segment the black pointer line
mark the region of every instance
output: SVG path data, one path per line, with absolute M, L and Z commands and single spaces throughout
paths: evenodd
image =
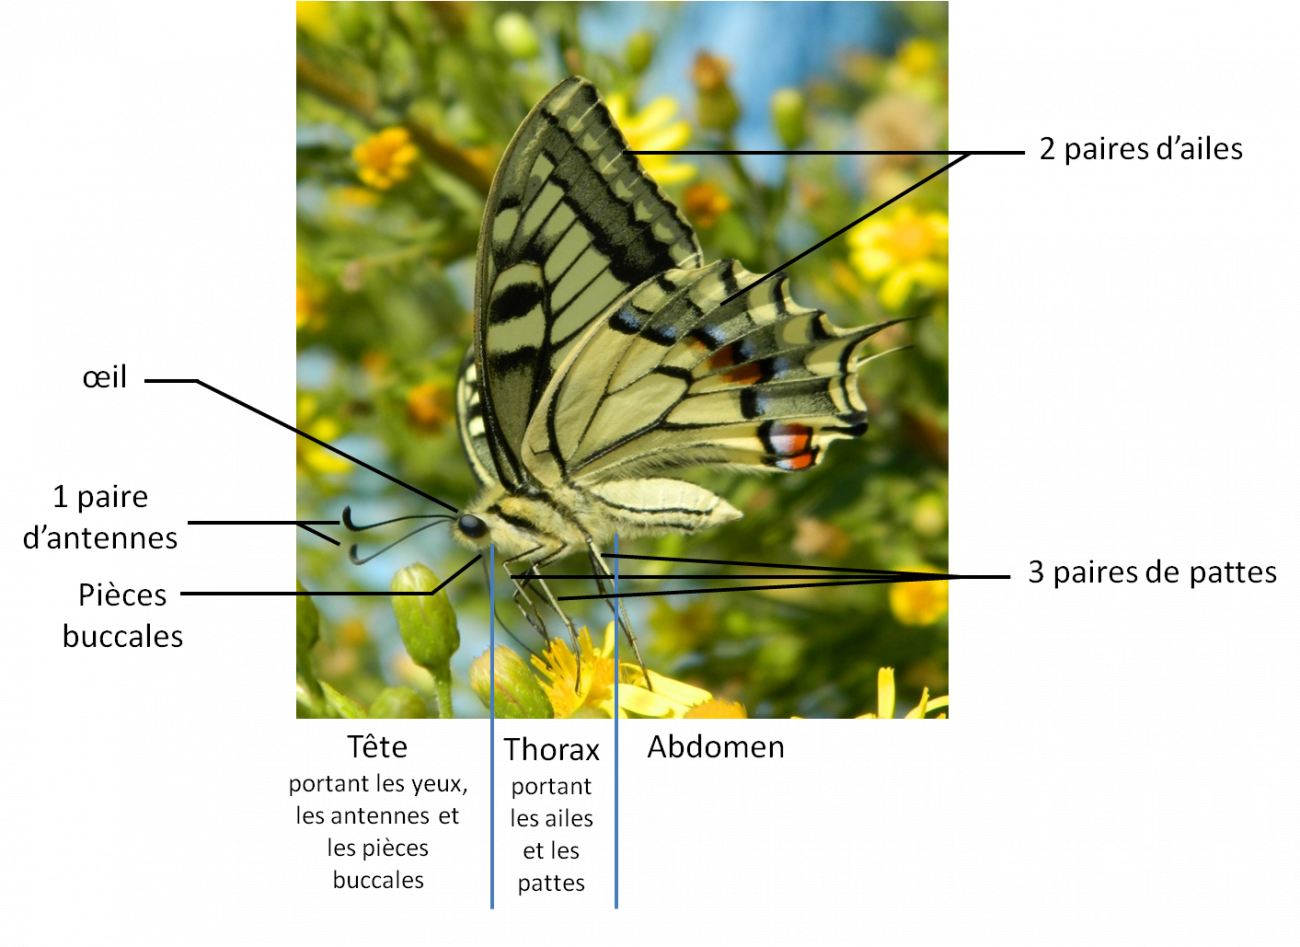
M 276 596 L 332 596 L 336 597 L 353 596 L 409 596 L 432 595 L 439 592 L 482 558 L 482 554 L 478 554 L 435 588 L 429 591 L 400 592 L 396 591 L 271 591 L 182 591 L 178 594 L 185 596 L 253 596 L 257 597 Z
M 320 440 L 294 428 L 300 434 L 308 440 L 314 442 L 328 450 L 332 450 L 341 457 L 345 457 L 353 463 L 359 463 L 367 470 L 387 478 L 400 487 L 405 487 L 413 493 L 418 493 L 427 500 L 431 500 L 444 509 L 450 510 L 454 513 L 461 513 L 456 507 L 448 505 L 435 497 L 431 497 L 422 490 L 418 489 L 388 473 L 383 472 L 377 467 L 373 467 L 364 460 L 358 460 L 350 454 L 344 454 L 343 451 Z
M 793 151 L 771 150 L 678 150 L 674 151 L 626 150 L 625 154 L 666 156 L 675 155 L 907 155 L 934 156 L 959 155 L 1026 155 L 1026 150 L 980 150 L 946 151 L 892 150 L 827 150 Z
M 333 542 L 334 546 L 341 545 L 338 540 L 333 540 L 317 529 L 312 529 L 313 526 L 338 526 L 338 519 L 296 519 L 293 521 L 313 536 L 319 536 L 327 542 Z
M 768 568 L 793 569 L 855 574 L 882 575 L 909 574 L 893 570 L 861 569 L 782 563 L 767 563 L 757 562 L 643 555 L 604 553 L 607 558 L 615 558 L 717 565 L 726 565 Z
M 692 596 L 709 592 L 765 592 L 769 589 L 784 588 L 825 588 L 829 585 L 886 585 L 899 581 L 924 581 L 928 579 L 850 579 L 843 581 L 817 581 L 811 583 L 792 585 L 738 585 L 732 588 L 686 588 L 673 592 L 619 592 L 618 598 L 640 598 L 648 596 Z M 564 602 L 578 601 L 582 598 L 615 598 L 607 593 L 602 596 L 555 596 L 556 600 Z M 620 579 L 626 578 L 620 575 Z
M 971 153 L 963 153 L 959 157 L 894 196 L 860 217 L 731 295 L 718 304 L 720 307 L 745 294 L 772 277 L 869 218 L 933 179 L 941 175 L 968 157 Z
M 311 525 L 338 525 L 340 521 L 336 520 L 330 521 L 296 520 L 233 520 L 231 521 L 187 521 L 187 525 L 296 525 L 300 526 Z

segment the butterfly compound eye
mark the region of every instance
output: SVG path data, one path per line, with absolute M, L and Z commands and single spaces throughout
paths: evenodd
M 465 535 L 472 539 L 478 539 L 483 537 L 487 534 L 488 530 L 487 524 L 479 518 L 472 515 L 467 514 L 461 516 L 457 522 L 458 529 Z

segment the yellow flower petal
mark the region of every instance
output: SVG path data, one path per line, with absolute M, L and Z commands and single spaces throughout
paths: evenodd
M 606 97 L 605 104 L 616 124 L 623 130 L 626 138 L 626 129 L 629 123 L 630 101 L 628 96 L 623 93 L 613 93 Z
M 690 140 L 690 126 L 684 121 L 679 121 L 657 131 L 639 136 L 638 150 L 654 151 L 679 150 Z
M 692 165 L 674 163 L 652 167 L 647 166 L 646 170 L 657 183 L 663 186 L 675 185 L 692 179 L 697 174 L 698 168 Z
M 944 263 L 933 261 L 919 261 L 911 265 L 912 276 L 914 283 L 935 291 L 947 290 L 949 273 L 948 266 Z
M 685 719 L 747 719 L 747 714 L 744 707 L 739 703 L 716 698 L 690 709 L 685 715 Z
M 878 293 L 881 304 L 886 308 L 892 310 L 900 309 L 909 296 L 914 284 L 913 272 L 907 268 L 894 271 L 880 287 Z
M 664 676 L 652 671 L 646 671 L 655 693 L 684 706 L 688 708 L 712 699 L 712 694 L 705 690 Z
M 927 704 L 929 696 L 928 688 L 923 688 L 922 695 L 919 704 L 905 715 L 905 719 L 922 719 L 927 711 Z
M 853 261 L 864 277 L 870 280 L 877 279 L 889 271 L 895 265 L 894 257 L 885 250 L 877 248 L 869 248 L 860 252 L 853 257 Z
M 894 715 L 896 696 L 894 676 L 894 669 L 882 667 L 878 673 L 878 711 L 880 719 L 892 719 Z
M 687 709 L 680 704 L 673 702 L 663 695 L 629 684 L 619 684 L 619 701 L 621 709 L 641 716 L 664 719 L 681 717 Z
M 677 103 L 670 96 L 662 96 L 649 103 L 631 122 L 637 133 L 645 133 L 649 130 L 672 121 L 678 109 Z

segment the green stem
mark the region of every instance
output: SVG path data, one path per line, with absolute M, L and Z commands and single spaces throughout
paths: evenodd
M 452 686 L 450 668 L 449 666 L 438 673 L 433 673 L 439 717 L 443 719 L 453 719 L 452 700 L 451 694 Z

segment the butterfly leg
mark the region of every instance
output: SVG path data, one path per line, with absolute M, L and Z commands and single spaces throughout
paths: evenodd
M 529 654 L 535 656 L 536 652 L 522 641 L 510 628 L 502 617 L 495 601 L 492 601 L 492 607 L 496 624 L 503 629 L 510 638 L 522 649 Z M 481 560 L 483 566 L 485 577 L 485 588 L 491 588 L 490 577 L 488 574 L 488 566 L 486 560 Z
M 526 559 L 538 550 L 540 546 L 515 557 L 502 561 L 501 565 L 515 586 L 515 591 L 512 598 L 516 605 L 529 623 L 548 645 L 550 638 L 539 608 L 527 591 L 528 584 L 535 577 L 534 566 L 529 566 L 524 573 L 518 574 L 511 572 L 510 565 L 521 560 Z
M 561 619 L 568 630 L 577 667 L 575 678 L 575 691 L 581 690 L 582 674 L 581 650 L 575 625 L 562 608 L 556 598 L 540 575 L 540 568 L 565 555 L 568 549 L 561 544 L 533 563 L 524 582 L 535 582 L 551 607 Z
M 648 689 L 653 690 L 653 685 L 650 679 L 622 599 L 612 600 L 606 597 L 606 602 L 621 624 L 627 639 L 632 648 Z M 592 539 L 586 537 L 591 563 L 599 594 L 605 595 L 605 587 L 601 577 L 613 579 L 613 575 Z
M 580 654 L 576 628 L 540 575 L 540 568 L 561 557 L 567 551 L 563 545 L 558 545 L 533 563 L 522 575 L 510 574 L 516 585 L 516 602 L 521 597 L 532 607 L 536 622 L 530 617 L 530 621 L 546 641 L 550 640 L 541 617 L 540 609 L 527 592 L 527 586 L 531 583 L 535 583 L 545 597 L 548 603 L 565 624 L 570 636 L 575 656 Z M 511 562 L 526 558 L 536 552 L 536 548 L 502 563 L 506 566 Z M 525 610 L 525 615 L 530 614 Z

